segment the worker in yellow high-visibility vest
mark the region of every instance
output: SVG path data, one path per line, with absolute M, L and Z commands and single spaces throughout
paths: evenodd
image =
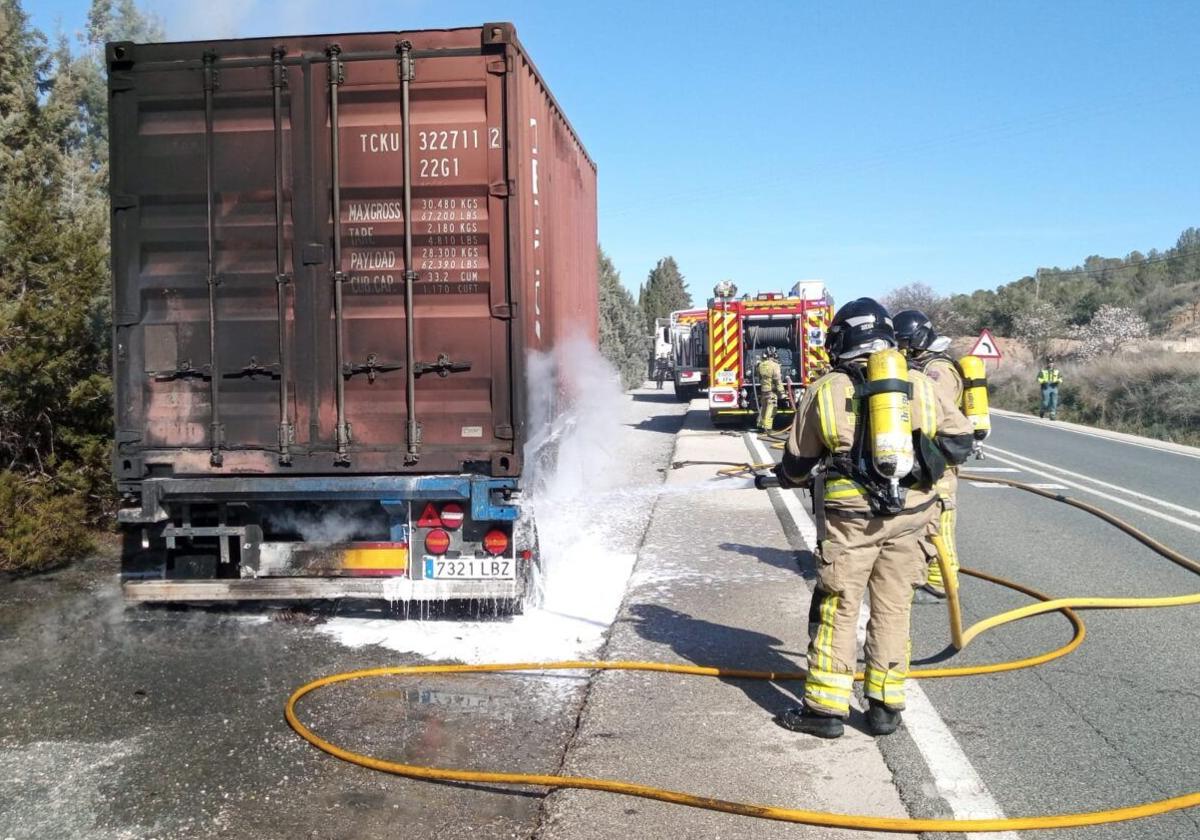
M 1059 399 L 1058 390 L 1062 381 L 1062 377 L 1052 358 L 1047 358 L 1045 367 L 1039 372 L 1037 380 L 1041 388 L 1041 411 L 1040 416 L 1044 419 L 1048 412 L 1051 420 L 1057 420 L 1057 410 Z

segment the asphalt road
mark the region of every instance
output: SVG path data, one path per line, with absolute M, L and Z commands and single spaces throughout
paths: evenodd
M 199 838 L 346 840 L 387 836 L 496 839 L 533 836 L 543 817 L 542 793 L 414 782 L 367 771 L 323 755 L 295 737 L 282 718 L 283 701 L 302 682 L 337 671 L 423 661 L 420 657 L 374 646 L 347 647 L 322 630 L 328 623 L 367 622 L 376 614 L 404 623 L 404 615 L 387 611 L 348 620 L 341 608 L 315 612 L 245 609 L 124 608 L 117 587 L 115 561 L 100 557 L 50 574 L 0 582 L 0 840 L 111 840 Z M 586 692 L 587 680 L 556 675 L 382 680 L 349 684 L 315 694 L 301 712 L 316 731 L 345 745 L 384 757 L 470 767 L 518 766 L 550 772 L 561 766 Z M 599 493 L 659 486 L 686 409 L 670 393 L 645 390 L 620 398 L 601 428 L 607 438 L 595 447 L 600 466 L 587 487 L 588 517 L 601 519 L 611 552 L 633 554 L 642 542 L 650 507 Z M 475 622 L 463 633 L 493 634 L 488 622 Z M 451 613 L 439 619 L 457 627 L 466 616 Z
M 1032 670 L 953 680 L 925 680 L 920 684 L 1005 816 L 1019 816 L 1105 809 L 1178 795 L 1200 789 L 1200 695 L 1195 676 L 1200 670 L 1200 607 L 1169 609 L 1083 612 L 1088 634 L 1083 646 L 1070 656 Z M 1144 596 L 1188 593 L 1200 589 L 1200 580 L 1082 511 L 1014 489 L 964 483 L 960 492 L 959 546 L 962 564 L 1024 583 L 1051 595 Z M 1028 417 L 996 416 L 987 460 L 969 462 L 965 468 L 1051 487 L 1105 508 L 1193 558 L 1200 558 L 1200 451 L 1165 448 L 1152 441 L 1117 439 Z M 947 662 L 954 664 L 1009 660 L 1053 649 L 1071 638 L 1064 618 L 1050 614 L 988 632 Z M 881 747 L 911 814 L 952 816 L 938 790 L 949 782 L 923 758 L 910 732 L 881 741 Z M 1200 812 L 1193 810 L 1135 822 L 1055 832 L 1068 840 L 1200 837 Z M 949 641 L 945 609 L 939 604 L 914 605 L 914 663 L 941 658 Z M 965 624 L 1026 603 L 1024 597 L 975 579 L 963 578 Z
M 340 614 L 246 610 L 125 609 L 117 597 L 113 562 L 98 558 L 49 575 L 0 583 L 0 840 L 40 838 L 361 838 L 396 835 L 430 838 L 749 837 L 850 837 L 843 832 L 764 823 L 592 793 L 521 791 L 415 782 L 365 771 L 317 753 L 295 737 L 282 721 L 281 702 L 296 684 L 333 671 L 423 660 L 392 647 L 352 646 L 328 628 L 348 621 Z M 777 729 L 770 717 L 795 701 L 799 686 L 608 672 L 588 678 L 539 675 L 450 678 L 351 684 L 319 694 L 302 711 L 319 732 L 372 754 L 441 765 L 571 771 L 644 781 L 715 796 L 846 812 L 948 817 L 963 809 L 956 774 L 968 768 L 1001 812 L 1013 816 L 1108 808 L 1184 793 L 1200 785 L 1197 607 L 1150 611 L 1086 612 L 1088 638 L 1075 654 L 1037 669 L 994 676 L 919 683 L 927 704 L 963 760 L 952 765 L 929 760 L 930 719 L 910 714 L 905 730 L 887 739 L 870 739 L 857 713 L 841 742 L 823 742 Z M 601 655 L 790 670 L 803 656 L 811 555 L 785 496 L 710 484 L 711 463 L 670 471 L 671 460 L 747 459 L 744 440 L 695 425 L 669 392 L 641 391 L 622 401 L 595 446 L 600 464 L 584 486 L 589 510 L 569 514 L 598 523 L 610 557 L 638 555 L 623 606 Z M 1089 515 L 1019 490 L 963 484 L 959 547 L 965 564 L 1017 580 L 1054 595 L 1154 595 L 1196 591 L 1197 580 Z M 1026 419 L 997 416 L 988 459 L 968 466 L 1043 485 L 1095 502 L 1194 557 L 1200 557 L 1199 454 Z M 949 662 L 990 662 L 1040 653 L 1069 639 L 1067 622 L 1054 614 L 991 631 Z M 1185 812 L 1133 823 L 1059 832 L 1055 838 L 1200 838 L 1200 812 Z M 943 658 L 949 638 L 944 607 L 923 603 L 914 611 L 914 659 Z M 969 578 L 962 587 L 968 623 L 1027 602 L 1021 596 Z M 461 632 L 485 642 L 505 628 L 468 621 Z M 405 617 L 363 624 L 374 633 Z M 443 629 L 471 616 L 448 615 L 438 622 Z

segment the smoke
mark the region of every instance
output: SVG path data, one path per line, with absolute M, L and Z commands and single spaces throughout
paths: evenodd
M 526 361 L 527 397 L 525 462 L 518 545 L 529 545 L 536 527 L 541 569 L 523 614 L 506 621 L 405 621 L 337 617 L 316 630 L 351 646 L 374 644 L 436 660 L 483 662 L 545 661 L 586 657 L 597 652 L 619 610 L 653 498 L 663 485 L 642 464 L 624 464 L 621 449 L 637 433 L 624 425 L 630 401 L 621 391 L 616 373 L 593 347 L 584 342 L 570 342 L 549 353 L 531 353 Z M 404 581 L 392 593 L 399 600 L 409 595 Z M 632 476 L 651 480 L 650 486 L 630 486 Z
M 610 488 L 612 468 L 618 456 L 621 409 L 624 402 L 618 374 L 591 344 L 574 339 L 547 353 L 531 353 L 527 361 L 527 443 L 525 449 L 526 503 L 537 531 L 541 568 L 529 600 L 545 609 L 607 623 L 616 614 L 629 564 L 611 562 L 618 547 L 611 544 L 622 519 L 629 517 L 629 506 L 602 494 Z
M 270 531 L 277 533 L 297 534 L 304 542 L 313 543 L 336 544 L 349 542 L 356 537 L 362 538 L 372 525 L 362 517 L 335 510 L 323 510 L 319 512 L 301 510 L 282 509 L 270 511 L 266 516 L 266 523 Z

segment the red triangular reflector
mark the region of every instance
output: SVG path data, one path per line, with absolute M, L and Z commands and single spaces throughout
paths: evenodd
M 428 503 L 417 523 L 417 527 L 428 528 L 439 528 L 444 526 L 435 506 L 431 503 Z

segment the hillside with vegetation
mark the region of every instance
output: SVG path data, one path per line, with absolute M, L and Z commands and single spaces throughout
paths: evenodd
M 1039 401 L 1036 372 L 1048 354 L 1064 372 L 1060 411 L 1061 418 L 1178 442 L 1200 444 L 1200 352 L 1172 352 L 1169 348 L 1200 336 L 1200 229 L 1189 227 L 1166 251 L 1133 252 L 1124 257 L 1091 256 L 1072 268 L 1045 268 L 994 289 L 944 296 L 917 282 L 894 290 L 884 299 L 890 309 L 919 308 L 931 316 L 942 333 L 969 337 L 988 327 L 1011 351 L 992 376 L 992 403 L 1014 410 L 1036 413 Z

